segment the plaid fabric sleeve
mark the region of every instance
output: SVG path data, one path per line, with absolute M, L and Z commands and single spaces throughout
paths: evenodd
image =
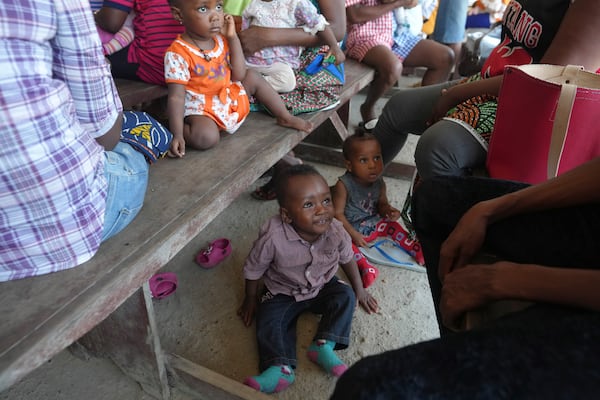
M 59 34 L 51 42 L 54 55 L 53 72 L 56 78 L 64 82 L 68 86 L 73 98 L 78 119 L 81 125 L 94 137 L 102 136 L 113 126 L 118 114 L 123 108 L 112 78 L 109 65 L 105 59 L 91 10 L 85 7 L 71 7 L 61 1 L 56 1 Z

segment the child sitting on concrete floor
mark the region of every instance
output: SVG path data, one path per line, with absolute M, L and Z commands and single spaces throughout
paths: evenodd
M 334 212 L 329 186 L 323 177 L 311 166 L 301 164 L 284 169 L 277 179 L 276 191 L 281 213 L 270 218 L 262 227 L 244 266 L 244 275 L 246 280 L 245 297 L 238 313 L 246 326 L 250 326 L 255 313 L 261 375 L 246 378 L 245 384 L 265 393 L 278 392 L 288 387 L 295 379 L 294 370 L 296 366 L 296 322 L 300 314 L 306 311 L 322 314 L 314 339 L 308 350 L 308 357 L 334 376 L 339 376 L 348 368 L 333 351 L 348 347 L 352 319 L 357 301 L 367 313 L 377 312 L 378 303 L 363 287 L 352 252 L 351 239 L 340 222 L 334 219 Z M 350 282 L 351 286 L 339 279 L 336 275 L 340 264 Z M 259 299 L 257 291 L 261 277 L 264 281 L 265 289 Z
M 246 68 L 244 55 L 235 28 L 235 24 L 232 15 L 224 16 L 222 2 L 217 0 L 195 1 L 169 0 L 174 18 L 184 24 L 185 32 L 176 39 L 167 50 L 165 57 L 165 79 L 168 85 L 168 105 L 169 125 L 174 137 L 170 149 L 171 156 L 184 157 L 186 143 L 196 149 L 207 149 L 216 145 L 220 139 L 220 131 L 234 133 L 244 121 L 250 111 L 248 95 L 254 95 L 275 117 L 279 125 L 307 132 L 312 131 L 312 123 L 291 115 L 280 97 L 258 73 Z
M 405 229 L 396 221 L 400 216 L 400 211 L 390 205 L 387 198 L 385 182 L 381 176 L 383 169 L 383 163 L 380 144 L 376 138 L 371 134 L 362 131 L 349 137 L 344 141 L 342 150 L 347 171 L 339 179 L 333 189 L 333 196 L 336 218 L 341 221 L 353 240 L 353 245 L 364 286 L 368 286 L 376 279 L 378 272 L 376 268 L 369 264 L 357 247 L 369 247 L 368 243 L 374 240 L 379 236 L 390 236 L 396 243 L 410 254 L 419 264 L 423 265 L 423 255 L 419 244 L 410 239 Z

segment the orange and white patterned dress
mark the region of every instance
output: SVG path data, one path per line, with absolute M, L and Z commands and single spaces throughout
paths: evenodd
M 249 113 L 250 109 L 248 96 L 241 82 L 231 80 L 231 71 L 229 63 L 229 47 L 226 38 L 220 34 L 214 37 L 215 46 L 209 51 L 203 51 L 193 44 L 187 42 L 179 35 L 174 42 L 170 45 L 165 54 L 165 80 L 167 84 L 175 83 L 184 85 L 186 91 L 184 116 L 195 115 L 204 115 L 214 120 L 220 130 L 233 134 L 241 125 Z

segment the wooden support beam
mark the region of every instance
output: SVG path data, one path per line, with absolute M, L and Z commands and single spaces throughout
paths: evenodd
M 187 387 L 186 391 L 190 390 L 201 399 L 220 400 L 272 400 L 272 397 L 257 391 L 239 382 L 206 368 L 196 364 L 184 358 L 174 354 L 167 355 L 170 367 L 175 370 L 177 376 L 185 383 Z

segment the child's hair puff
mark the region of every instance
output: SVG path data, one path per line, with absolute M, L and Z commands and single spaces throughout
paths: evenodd
M 367 141 L 374 140 L 378 142 L 378 139 L 371 133 L 363 129 L 364 128 L 358 127 L 354 134 L 345 139 L 342 146 L 342 153 L 345 160 L 349 160 L 352 155 L 352 151 L 354 147 L 354 144 L 361 142 Z

